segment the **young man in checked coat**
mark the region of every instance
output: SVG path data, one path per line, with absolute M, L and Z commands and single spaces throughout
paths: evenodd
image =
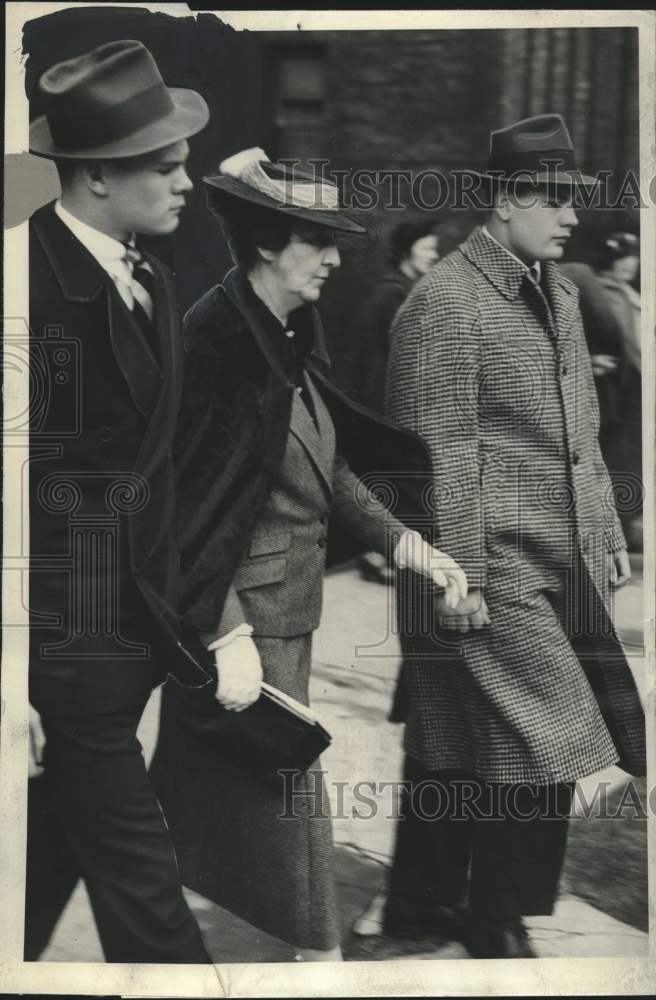
M 576 184 L 594 184 L 575 170 L 571 139 L 560 116 L 544 115 L 493 133 L 487 174 L 478 175 L 494 195 L 491 218 L 417 284 L 397 317 L 392 336 L 386 401 L 388 416 L 422 435 L 430 446 L 434 467 L 433 521 L 439 543 L 466 571 L 471 590 L 454 615 L 416 621 L 421 604 L 402 581 L 399 591 L 404 662 L 395 714 L 406 721 L 406 790 L 385 917 L 387 932 L 404 932 L 409 925 L 452 932 L 471 866 L 464 940 L 474 957 L 532 956 L 521 915 L 552 912 L 564 853 L 571 796 L 576 780 L 615 763 L 633 775 L 645 772 L 644 718 L 634 681 L 610 620 L 612 590 L 629 579 L 630 570 L 607 471 L 599 451 L 597 401 L 574 285 L 560 274 L 556 263 L 577 220 L 571 203 Z M 511 178 L 516 171 L 530 171 L 534 186 L 494 183 L 491 177 Z

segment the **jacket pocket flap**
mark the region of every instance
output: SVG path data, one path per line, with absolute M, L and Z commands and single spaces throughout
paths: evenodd
M 283 581 L 286 576 L 287 560 L 283 557 L 271 559 L 243 564 L 238 570 L 233 581 L 234 589 L 238 591 Z
M 284 552 L 289 548 L 291 541 L 291 532 L 282 532 L 284 533 L 270 534 L 264 533 L 257 535 L 251 540 L 251 544 L 249 550 L 249 555 L 253 557 L 261 555 L 272 554 L 280 552 Z

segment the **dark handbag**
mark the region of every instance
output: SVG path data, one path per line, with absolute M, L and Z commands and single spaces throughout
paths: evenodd
M 207 743 L 208 748 L 213 745 L 222 752 L 230 754 L 231 759 L 270 773 L 286 770 L 306 771 L 331 743 L 331 736 L 319 722 L 302 717 L 267 690 L 263 690 L 255 703 L 239 712 L 225 710 L 205 688 L 202 697 L 196 696 L 188 699 L 179 720 L 180 724 Z
M 190 636 L 185 636 L 184 643 L 188 655 L 201 662 L 205 670 L 211 671 L 213 679 L 211 683 L 200 689 L 181 688 L 176 682 L 170 683 L 169 707 L 176 722 L 206 746 L 208 753 L 213 748 L 223 754 L 229 754 L 232 760 L 271 774 L 284 770 L 306 770 L 331 743 L 331 736 L 319 722 L 314 712 L 277 689 L 265 684 L 257 701 L 247 708 L 239 712 L 225 710 L 214 697 L 217 685 L 216 670 L 205 649 L 192 641 Z

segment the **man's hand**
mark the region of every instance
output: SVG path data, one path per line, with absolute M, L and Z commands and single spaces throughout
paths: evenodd
M 260 657 L 254 642 L 250 636 L 237 636 L 225 645 L 214 651 L 215 661 L 218 673 L 218 685 L 215 697 L 228 710 L 241 711 L 258 699 L 263 678 Z
M 432 580 L 436 586 L 444 588 L 445 592 L 440 598 L 445 607 L 455 609 L 461 601 L 467 597 L 467 581 L 465 573 L 451 557 L 426 543 L 419 533 L 408 530 L 401 537 L 394 553 L 395 562 L 399 568 L 407 568 Z
M 487 607 L 482 591 L 478 589 L 472 589 L 466 597 L 460 600 L 454 608 L 446 604 L 445 595 L 437 598 L 438 622 L 440 627 L 465 634 L 471 629 L 477 630 L 490 623 Z
M 615 553 L 609 554 L 607 559 L 609 576 L 609 581 L 612 588 L 617 589 L 628 583 L 631 578 L 631 568 L 628 554 L 626 548 Z
M 43 772 L 43 753 L 46 742 L 39 713 L 34 709 L 32 705 L 29 705 L 28 738 L 29 747 L 28 766 L 28 778 L 36 777 Z

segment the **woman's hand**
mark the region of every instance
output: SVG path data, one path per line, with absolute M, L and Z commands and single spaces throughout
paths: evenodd
M 435 585 L 446 590 L 440 598 L 446 608 L 455 609 L 467 596 L 468 585 L 465 573 L 451 557 L 426 543 L 418 532 L 407 530 L 401 537 L 394 553 L 394 558 L 397 566 L 402 569 L 407 568 L 432 580 Z
M 215 697 L 227 710 L 241 711 L 257 700 L 259 696 L 263 677 L 260 657 L 253 639 L 246 635 L 240 635 L 214 651 L 215 661 L 218 673 L 218 685 Z

